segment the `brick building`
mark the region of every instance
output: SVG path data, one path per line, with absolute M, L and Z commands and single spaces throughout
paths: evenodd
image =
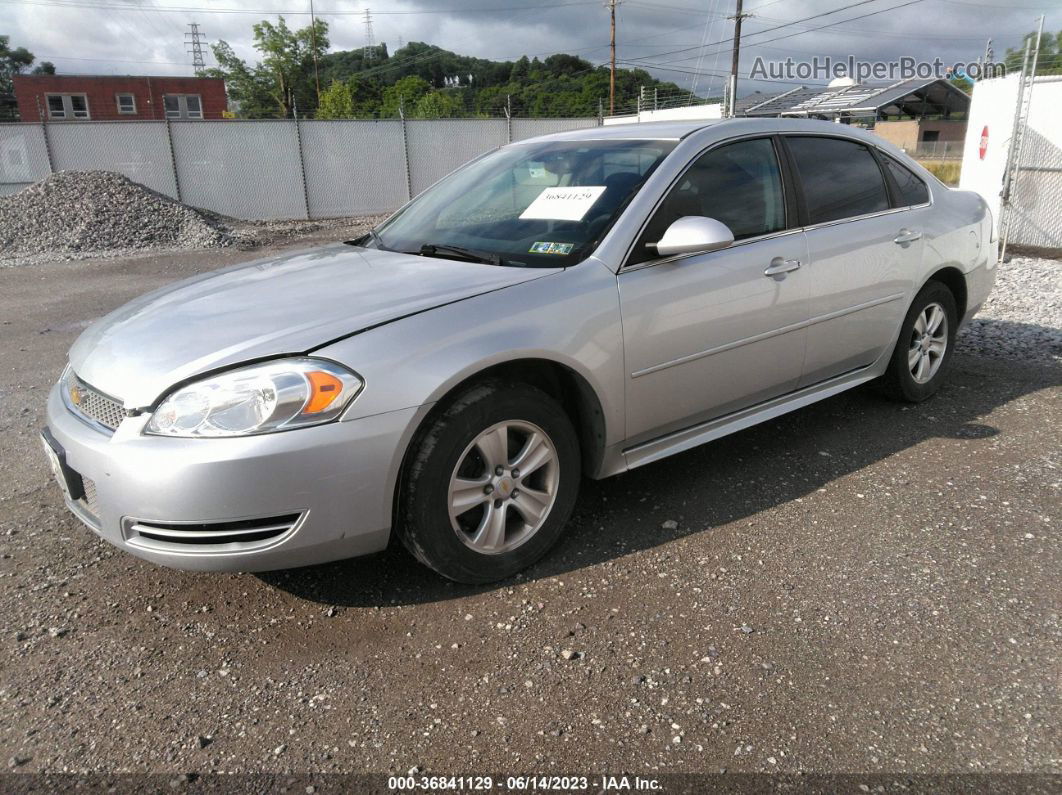
M 222 119 L 227 108 L 224 79 L 218 78 L 151 76 L 27 75 L 15 75 L 14 90 L 21 121 L 109 120 Z

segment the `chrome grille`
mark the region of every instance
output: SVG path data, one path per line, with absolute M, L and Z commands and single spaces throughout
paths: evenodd
M 67 400 L 78 412 L 111 430 L 115 430 L 125 417 L 126 413 L 121 403 L 98 391 L 78 378 L 72 375 L 70 379 Z

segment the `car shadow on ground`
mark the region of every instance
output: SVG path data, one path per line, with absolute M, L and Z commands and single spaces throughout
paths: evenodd
M 932 439 L 984 440 L 999 434 L 997 429 L 980 421 L 993 410 L 1034 391 L 1062 385 L 1062 368 L 1051 362 L 1007 359 L 1004 351 L 969 350 L 961 340 L 946 385 L 936 397 L 915 407 L 883 399 L 870 384 L 706 445 L 604 481 L 584 480 L 575 512 L 558 546 L 536 565 L 514 578 L 482 587 L 454 584 L 425 569 L 396 543 L 379 555 L 304 568 L 257 575 L 263 582 L 301 598 L 325 604 L 355 607 L 415 604 L 464 597 L 525 581 L 552 577 L 651 548 L 745 518 L 806 495 L 899 452 Z M 982 320 L 996 338 L 1060 339 L 1061 331 L 1034 325 Z M 677 527 L 662 526 L 667 519 L 679 522 Z

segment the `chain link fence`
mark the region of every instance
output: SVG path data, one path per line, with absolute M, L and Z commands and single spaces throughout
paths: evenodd
M 156 191 L 193 206 L 242 219 L 314 219 L 389 212 L 469 160 L 504 144 L 546 134 L 599 125 L 597 118 L 555 119 L 336 120 L 152 121 L 29 123 L 0 124 L 0 195 L 11 194 L 59 170 L 114 170 Z
M 1009 208 L 1010 218 L 1009 240 L 1013 243 L 1026 246 L 1055 249 L 1062 248 L 1062 148 L 1036 129 L 1029 127 L 1026 131 L 1011 203 Z

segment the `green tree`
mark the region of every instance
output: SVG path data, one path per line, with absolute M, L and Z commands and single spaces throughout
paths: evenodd
M 314 54 L 319 58 L 327 51 L 329 44 L 327 36 L 328 24 L 322 20 L 315 20 L 314 26 L 291 31 L 282 15 L 275 25 L 266 19 L 253 26 L 255 48 L 264 55 L 261 65 L 270 75 L 273 82 L 272 95 L 282 116 L 287 117 L 298 107 L 316 107 L 316 91 L 312 84 L 312 74 Z
M 554 54 L 543 60 L 523 56 L 515 61 L 499 62 L 457 54 L 423 42 L 411 42 L 392 54 L 381 44 L 367 56 L 363 49 L 327 53 L 327 26 L 318 22 L 317 55 L 322 86 L 328 86 L 329 102 L 342 101 L 338 111 L 330 104 L 323 113 L 347 115 L 346 97 L 331 86 L 337 81 L 349 89 L 356 118 L 396 118 L 401 107 L 407 116 L 436 118 L 469 115 L 502 116 L 510 102 L 514 115 L 567 116 L 593 116 L 608 96 L 608 69 L 571 54 Z M 251 66 L 238 59 L 224 41 L 213 47 L 219 66 L 208 74 L 226 78 L 231 102 L 244 117 L 290 116 L 294 106 L 308 115 L 318 106 L 313 77 L 313 37 L 308 28 L 292 32 L 281 17 L 275 24 L 264 20 L 254 26 L 256 47 L 262 54 L 262 62 Z M 617 107 L 633 107 L 642 86 L 648 93 L 658 87 L 661 96 L 685 96 L 675 84 L 658 81 L 644 70 L 618 69 L 616 77 Z M 434 90 L 458 78 L 461 89 Z
M 218 66 L 205 70 L 204 74 L 209 77 L 219 77 L 225 80 L 227 94 L 233 109 L 240 116 L 246 118 L 259 118 L 275 116 L 277 109 L 271 93 L 271 78 L 260 65 L 250 67 L 242 60 L 238 58 L 228 43 L 222 40 L 211 46 Z
M 353 93 L 347 84 L 334 79 L 331 84 L 321 95 L 316 115 L 317 119 L 335 119 L 354 118 L 355 114 Z
M 1044 32 L 1041 38 L 1036 73 L 1040 75 L 1062 73 L 1062 30 L 1057 34 Z M 1021 47 L 1015 48 L 1008 48 L 1003 61 L 1008 74 L 1015 73 L 1020 73 L 1024 56 L 1025 40 L 1031 40 L 1035 43 L 1036 32 L 1032 32 L 1026 36 Z
M 32 70 L 32 74 L 37 75 L 56 75 L 56 67 L 51 61 L 42 61 Z
M 316 19 L 314 26 L 292 31 L 281 16 L 276 23 L 265 20 L 253 25 L 255 47 L 262 55 L 262 61 L 251 67 L 237 57 L 228 42 L 220 41 L 212 47 L 219 67 L 207 71 L 208 76 L 224 77 L 232 100 L 243 117 L 275 116 L 291 117 L 297 109 L 305 113 L 317 108 L 317 100 L 313 69 L 314 55 L 320 60 L 328 50 L 328 23 Z
M 431 91 L 431 85 L 427 80 L 415 75 L 409 75 L 398 80 L 394 85 L 390 86 L 383 91 L 381 107 L 381 117 L 396 117 L 400 115 L 400 108 L 408 115 L 413 115 L 416 106 L 420 99 Z
M 10 39 L 8 35 L 0 35 L 0 93 L 13 93 L 13 82 L 12 78 L 30 67 L 34 61 L 34 55 L 24 47 L 10 48 Z
M 417 102 L 415 108 L 415 115 L 419 118 L 449 118 L 461 115 L 464 107 L 453 91 L 444 91 L 436 90 L 422 96 Z

